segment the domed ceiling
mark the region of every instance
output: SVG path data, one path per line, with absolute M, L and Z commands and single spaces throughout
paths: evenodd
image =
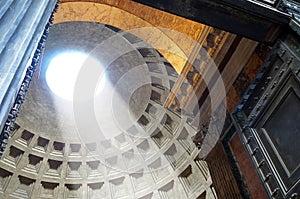
M 121 33 L 116 29 L 99 24 L 90 22 L 68 22 L 55 25 L 52 29 L 47 41 L 46 48 L 40 71 L 36 74 L 37 76 L 32 83 L 29 94 L 19 117 L 19 124 L 30 131 L 51 134 L 68 140 L 72 139 L 76 140 L 80 140 L 89 138 L 90 141 L 101 140 L 109 138 L 113 135 L 118 135 L 120 131 L 125 131 L 142 116 L 142 112 L 146 109 L 151 93 L 151 78 L 147 64 L 149 62 L 163 66 L 165 60 L 152 48 L 131 34 Z M 83 56 L 82 65 L 73 83 L 70 87 L 66 87 L 64 91 L 60 91 L 60 88 L 64 88 L 70 78 L 77 69 L 76 64 L 78 56 Z M 46 75 L 51 75 L 48 68 L 56 58 L 64 54 L 67 53 L 69 57 L 62 58 L 61 62 L 57 63 L 62 65 L 55 68 L 53 74 L 53 80 Z M 66 66 L 72 59 L 76 61 L 70 66 Z M 58 84 L 51 88 L 53 82 L 61 81 Z M 96 136 L 101 133 L 105 133 L 104 137 Z M 69 90 L 75 91 L 69 93 Z M 60 93 L 56 92 L 57 88 Z M 75 57 L 71 56 L 75 53 Z M 36 121 L 32 125 L 32 121 Z M 88 133 L 85 129 L 89 129 Z
M 108 25 L 90 22 L 67 22 L 54 25 L 49 33 L 42 62 L 34 77 L 17 121 L 17 126 L 0 163 L 0 196 L 6 198 L 170 198 L 216 198 L 206 162 L 198 158 L 199 150 L 193 145 L 191 137 L 197 132 L 188 124 L 185 116 L 176 114 L 164 108 L 163 104 L 178 76 L 175 70 L 161 54 L 141 39 L 131 34 Z M 52 61 L 63 54 L 68 53 L 53 71 L 49 72 Z M 74 85 L 67 87 L 73 74 Z M 79 69 L 75 65 L 82 63 Z M 78 60 L 82 56 L 84 60 Z

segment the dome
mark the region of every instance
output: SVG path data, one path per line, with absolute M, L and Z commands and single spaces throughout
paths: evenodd
M 214 191 L 211 187 L 211 180 L 206 162 L 198 158 L 199 150 L 191 141 L 197 130 L 188 124 L 187 117 L 164 108 L 164 103 L 178 77 L 176 70 L 159 52 L 137 36 L 109 25 L 92 22 L 75 21 L 55 24 L 50 31 L 42 61 L 34 77 L 17 121 L 15 129 L 0 164 L 2 184 L 16 182 L 15 189 L 5 193 L 14 198 L 181 198 L 214 198 Z M 55 89 L 65 88 L 61 93 Z M 73 80 L 69 87 L 64 87 Z M 64 91 L 69 93 L 67 98 Z M 53 62 L 57 67 L 52 67 Z M 76 68 L 78 62 L 80 67 Z

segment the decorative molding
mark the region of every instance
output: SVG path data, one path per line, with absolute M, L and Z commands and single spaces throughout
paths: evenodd
M 298 21 L 299 23 L 300 21 L 300 3 L 292 0 L 281 0 L 279 6 L 279 10 L 284 12 L 287 13 L 292 16 L 292 18 Z
M 257 132 L 263 127 L 259 127 L 262 122 L 271 117 L 275 112 L 272 107 L 277 103 L 282 102 L 285 97 L 280 93 L 287 92 L 285 86 L 290 84 L 289 79 L 294 78 L 297 83 L 292 83 L 296 86 L 299 85 L 299 79 L 300 63 L 299 58 L 295 52 L 291 50 L 293 45 L 297 44 L 297 42 L 290 34 L 285 41 L 280 41 L 275 45 L 252 84 L 248 88 L 234 112 L 232 116 L 233 122 L 240 137 L 269 196 L 275 198 L 296 198 L 299 194 L 299 178 L 292 187 L 289 187 L 287 181 L 289 181 L 290 175 L 287 180 L 280 172 L 280 165 L 273 162 L 278 161 L 274 157 L 271 157 L 272 150 L 268 149 L 267 144 L 263 141 L 262 134 Z M 297 121 L 297 117 L 292 119 Z
M 170 109 L 178 113 L 183 111 L 183 114 L 192 115 L 191 110 L 187 109 L 190 104 L 192 99 L 194 95 L 193 92 L 195 91 L 204 83 L 200 73 L 201 72 L 205 73 L 207 71 L 202 67 L 209 68 L 208 64 L 209 58 L 215 59 L 223 46 L 225 41 L 230 34 L 215 28 L 210 27 L 206 27 L 201 35 L 206 35 L 203 37 L 199 38 L 197 47 L 195 46 L 192 54 L 189 58 L 184 67 L 169 96 L 164 105 L 165 107 Z M 202 55 L 204 48 L 207 53 L 208 54 Z M 199 97 L 201 93 L 196 93 Z

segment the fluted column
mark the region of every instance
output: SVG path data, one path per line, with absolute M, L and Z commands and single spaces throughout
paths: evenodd
M 57 0 L 7 0 L 0 2 L 0 133 L 0 158 L 5 147 L 10 132 L 12 128 L 20 107 L 23 101 L 34 71 L 38 63 L 50 25 L 52 24 L 54 11 L 57 9 Z

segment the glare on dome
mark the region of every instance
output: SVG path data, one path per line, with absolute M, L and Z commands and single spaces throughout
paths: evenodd
M 99 67 L 102 67 L 98 60 L 95 59 L 84 53 L 80 52 L 65 52 L 56 55 L 50 62 L 46 71 L 46 80 L 47 84 L 53 93 L 58 96 L 66 100 L 72 100 L 76 81 L 80 71 L 83 66 L 87 66 L 91 64 L 95 65 L 99 65 Z M 99 91 L 99 89 L 103 89 L 105 79 L 105 75 L 102 75 L 101 85 L 97 85 L 97 94 Z

